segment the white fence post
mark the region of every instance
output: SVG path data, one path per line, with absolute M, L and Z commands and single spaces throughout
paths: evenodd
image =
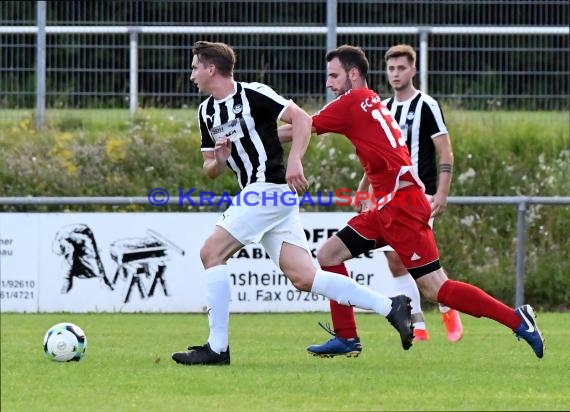
M 337 47 L 337 0 L 327 0 L 327 27 L 326 42 L 327 52 Z M 331 102 L 334 98 L 333 93 L 325 87 L 326 102 Z
M 38 130 L 42 130 L 45 122 L 46 98 L 46 1 L 37 1 L 37 26 L 38 30 L 36 38 L 36 57 L 37 61 L 36 70 L 36 127 Z
M 130 41 L 130 58 L 129 77 L 130 81 L 129 88 L 129 103 L 130 117 L 134 116 L 138 107 L 138 32 L 134 29 L 129 29 Z
M 518 307 L 524 304 L 524 298 L 525 266 L 524 268 L 525 260 L 526 232 L 526 212 L 527 206 L 525 197 L 517 204 L 517 244 L 516 267 L 515 301 L 515 305 Z
M 420 39 L 419 62 L 419 66 L 420 76 L 419 74 L 420 82 L 419 87 L 421 92 L 427 94 L 428 92 L 428 36 L 428 30 L 420 30 Z

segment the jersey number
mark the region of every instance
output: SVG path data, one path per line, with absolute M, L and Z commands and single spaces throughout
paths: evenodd
M 399 146 L 404 146 L 406 142 L 406 138 L 400 132 L 400 136 L 396 142 L 396 140 L 393 133 L 386 120 L 386 116 L 391 116 L 391 112 L 386 108 L 382 106 L 381 111 L 375 108 L 371 113 L 373 118 L 379 122 L 386 136 L 389 141 L 392 148 L 397 148 L 399 144 Z M 394 130 L 398 130 L 399 127 L 396 121 L 392 119 L 391 125 Z

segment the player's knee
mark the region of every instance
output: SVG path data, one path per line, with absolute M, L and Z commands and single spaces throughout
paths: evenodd
M 438 289 L 433 287 L 433 285 L 429 285 L 431 286 L 418 287 L 422 295 L 427 299 L 433 302 L 437 302 Z
M 310 291 L 312 286 L 312 280 L 310 277 L 294 271 L 287 271 L 286 275 L 289 280 L 294 287 L 299 290 L 304 291 Z
M 321 267 L 324 266 L 331 266 L 337 264 L 335 261 L 335 257 L 333 253 L 330 252 L 327 248 L 323 247 L 317 251 L 316 257 L 318 262 Z
M 312 284 L 311 280 L 310 282 L 307 278 L 297 278 L 294 282 L 292 281 L 293 284 L 295 288 L 301 291 L 307 291 L 307 292 L 311 291 Z
M 445 274 L 441 268 L 440 269 L 420 277 L 417 280 L 417 284 L 420 291 L 424 297 L 432 301 L 437 302 L 439 292 L 444 283 L 447 278 Z
M 212 246 L 207 242 L 200 248 L 200 258 L 204 267 L 208 268 L 224 263 L 220 259 L 220 254 L 216 252 Z
M 407 273 L 408 271 L 401 261 L 401 260 L 396 252 L 387 252 L 386 255 L 388 266 L 392 274 L 396 277 L 401 276 Z
M 295 288 L 302 291 L 310 291 L 311 289 L 314 278 L 314 273 L 316 269 L 311 265 L 306 265 L 299 262 L 286 262 L 285 264 L 281 263 L 281 268 L 283 272 Z

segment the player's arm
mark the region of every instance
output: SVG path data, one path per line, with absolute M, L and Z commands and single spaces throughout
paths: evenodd
M 357 191 L 362 192 L 368 192 L 370 187 L 369 181 L 367 176 L 366 173 L 363 173 L 363 176 L 360 181 L 358 186 Z
M 278 135 L 280 143 L 282 144 L 291 142 L 293 137 L 293 128 L 291 124 L 285 124 L 278 127 Z M 314 133 L 315 131 L 314 127 L 311 127 L 311 132 Z
M 224 139 L 216 142 L 213 150 L 208 150 L 202 151 L 204 161 L 203 166 L 206 175 L 211 178 L 216 178 L 224 172 L 226 167 L 226 162 L 231 154 L 232 142 L 228 139 Z
M 222 174 L 225 170 L 227 160 L 231 154 L 231 141 L 228 139 L 222 139 L 216 142 L 214 138 L 211 134 L 206 122 L 204 105 L 202 103 L 198 109 L 198 121 L 201 140 L 201 149 L 204 161 L 203 165 L 203 169 L 206 175 L 211 178 L 215 178 Z
M 445 133 L 433 138 L 433 142 L 436 150 L 437 157 L 439 161 L 439 165 L 438 188 L 432 199 L 432 216 L 437 216 L 443 213 L 447 207 L 447 201 L 451 186 L 453 166 L 453 157 L 451 141 L 450 142 L 449 134 Z
M 371 198 L 372 194 L 372 189 L 368 179 L 366 173 L 364 173 L 360 181 L 352 204 L 353 208 L 356 212 L 363 212 L 370 209 L 372 206 Z
M 346 104 L 346 99 L 337 99 L 327 105 L 312 116 L 311 132 L 320 136 L 326 133 L 331 132 L 343 134 L 345 126 L 345 114 L 347 110 Z M 292 141 L 293 131 L 291 125 L 283 125 L 278 128 L 278 133 L 279 139 L 282 144 Z M 342 116 L 338 114 L 342 112 Z
M 287 163 L 286 178 L 288 184 L 291 189 L 297 192 L 304 192 L 308 187 L 308 183 L 304 175 L 303 168 L 301 160 L 305 153 L 310 142 L 312 123 L 311 117 L 295 103 L 291 102 L 287 108 L 283 113 L 280 120 L 290 125 L 291 129 L 287 134 L 291 136 L 291 147 Z

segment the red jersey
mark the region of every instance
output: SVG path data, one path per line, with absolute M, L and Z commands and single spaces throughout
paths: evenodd
M 406 143 L 406 137 L 402 135 L 401 129 L 389 110 L 374 91 L 364 88 L 353 89 L 338 97 L 312 116 L 313 126 L 318 134 L 329 132 L 341 134 L 347 137 L 355 147 L 357 155 L 377 197 L 395 191 L 398 187 L 400 180 L 414 182 L 424 190 L 423 184 L 413 169 L 411 158 Z

